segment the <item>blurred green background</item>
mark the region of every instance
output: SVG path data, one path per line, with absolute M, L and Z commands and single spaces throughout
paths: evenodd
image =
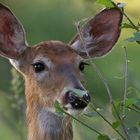
M 96 4 L 94 0 L 0 0 L 3 3 L 9 6 L 22 23 L 26 31 L 27 40 L 30 45 L 38 43 L 45 40 L 60 40 L 67 43 L 73 37 L 76 32 L 75 22 L 87 17 L 91 17 L 104 7 L 99 6 L 101 5 Z M 7 140 L 26 140 L 26 132 L 25 113 L 23 85 L 23 80 L 18 76 L 12 80 L 12 75 L 16 75 L 14 70 L 11 71 L 11 66 L 7 60 L 0 57 L 0 139 Z M 139 91 L 140 89 L 140 44 L 139 46 L 135 43 L 126 43 L 125 39 L 132 35 L 132 30 L 128 29 L 123 29 L 121 36 L 116 46 L 110 54 L 100 59 L 96 59 L 95 62 L 103 74 L 107 79 L 112 91 L 114 99 L 120 99 L 124 89 L 124 72 L 125 56 L 123 46 L 126 46 L 127 48 L 129 63 L 129 76 L 128 81 L 130 87 L 133 87 Z M 105 109 L 104 115 L 106 115 L 110 120 L 114 120 L 109 114 L 108 108 L 110 108 L 109 104 L 109 100 L 107 96 L 106 91 L 102 83 L 95 72 L 90 66 L 86 68 L 84 77 L 86 80 L 85 84 L 92 94 L 94 103 L 101 108 Z M 125 9 L 128 14 L 132 19 L 136 23 L 140 22 L 140 0 L 121 0 L 117 2 L 125 2 L 127 5 Z M 110 128 L 103 120 L 95 115 L 95 117 L 91 119 L 85 117 L 79 118 L 85 121 L 93 127 L 105 133 L 109 134 L 114 138 L 116 134 Z M 78 123 L 74 122 L 74 127 L 75 131 L 74 140 L 84 140 L 86 139 L 91 140 L 96 139 L 96 134 Z M 137 114 L 130 113 L 127 119 L 128 126 L 133 126 L 138 118 L 140 118 Z M 11 88 L 16 83 L 17 87 Z M 12 93 L 16 90 L 16 94 Z

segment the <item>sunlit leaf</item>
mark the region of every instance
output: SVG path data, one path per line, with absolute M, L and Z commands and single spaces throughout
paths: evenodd
M 127 98 L 125 102 L 125 107 L 127 107 L 131 105 L 136 103 L 137 101 L 137 99 L 135 98 L 128 98 L 130 99 Z
M 95 117 L 99 115 L 95 112 L 90 112 L 83 114 L 88 117 Z
M 121 122 L 120 121 L 116 121 L 112 123 L 113 128 L 115 128 L 115 129 L 119 127 L 121 124 Z
M 128 28 L 135 29 L 131 24 L 127 23 L 123 23 L 122 26 L 122 28 Z
M 63 108 L 59 102 L 57 101 L 56 100 L 54 106 L 55 110 L 55 114 L 56 113 L 61 116 L 63 116 L 64 112 L 63 114 Z
M 133 87 L 129 87 L 127 93 L 129 96 L 126 97 L 130 98 L 135 97 L 139 99 L 140 99 L 140 93 L 137 89 Z
M 117 121 L 118 119 L 118 118 L 116 114 L 116 111 L 120 114 L 121 112 L 122 105 L 122 101 L 116 100 L 115 103 L 116 110 L 115 112 L 114 107 L 112 107 L 112 114 L 116 119 Z M 137 98 L 128 98 L 125 100 L 125 104 L 124 107 L 126 108 L 132 105 L 132 104 L 136 104 L 137 102 Z
M 136 32 L 132 34 L 134 35 L 132 37 L 125 39 L 129 42 L 135 42 L 140 40 L 140 32 Z
M 120 111 L 121 101 L 117 100 L 114 101 L 115 105 L 116 108 L 118 113 L 120 113 Z M 117 121 L 118 119 L 118 118 L 115 112 L 114 107 L 112 107 L 112 114 L 116 119 Z
M 112 140 L 106 135 L 99 135 L 97 139 L 98 140 Z
M 107 7 L 114 7 L 114 5 L 113 5 L 111 0 L 97 0 L 96 2 L 99 4 L 103 5 Z
M 67 90 L 71 91 L 72 94 L 79 97 L 80 98 L 84 97 L 82 96 L 84 95 L 88 92 L 83 90 L 71 88 L 67 88 Z

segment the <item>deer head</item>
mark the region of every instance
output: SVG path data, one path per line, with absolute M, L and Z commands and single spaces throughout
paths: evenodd
M 91 58 L 100 57 L 108 53 L 112 49 L 114 45 L 117 41 L 120 34 L 120 29 L 122 18 L 122 14 L 118 9 L 114 8 L 106 9 L 102 11 L 93 18 L 87 22 L 85 26 L 81 29 L 81 33 L 85 43 L 84 47 L 78 34 L 68 45 L 59 41 L 45 41 L 31 47 L 27 44 L 23 27 L 11 11 L 7 7 L 0 3 L 0 55 L 4 57 L 9 59 L 12 65 L 24 76 L 25 80 L 26 95 L 27 109 L 28 125 L 29 129 L 29 140 L 61 140 L 63 139 L 72 140 L 71 126 L 72 125 L 68 124 L 69 128 L 62 139 L 62 132 L 64 135 L 64 125 L 67 125 L 58 116 L 54 114 L 53 109 L 54 104 L 57 99 L 70 114 L 74 111 L 82 110 L 89 104 L 90 98 L 88 91 L 84 87 L 80 81 L 80 76 L 86 64 L 87 56 L 87 51 Z M 82 99 L 76 96 L 71 89 L 76 89 L 81 90 L 83 94 Z

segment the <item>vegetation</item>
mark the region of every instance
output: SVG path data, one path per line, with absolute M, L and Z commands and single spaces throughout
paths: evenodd
M 137 15 L 133 8 L 132 10 L 127 8 L 132 3 L 137 6 L 139 0 L 134 0 L 133 2 L 126 0 L 126 4 L 120 4 L 118 5 L 110 0 L 96 0 L 96 4 L 94 0 L 87 0 L 67 1 L 61 0 L 61 2 L 48 0 L 36 1 L 23 1 L 23 2 L 4 0 L 4 3 L 10 6 L 22 22 L 26 29 L 29 42 L 32 44 L 45 40 L 54 39 L 61 40 L 67 42 L 73 35 L 75 31 L 80 32 L 80 27 L 71 24 L 73 20 L 79 20 L 91 15 L 100 8 L 101 4 L 104 7 L 118 7 L 122 12 L 124 16 L 124 20 L 122 26 L 122 33 L 117 47 L 107 56 L 99 60 L 93 60 L 89 62 L 91 66 L 87 66 L 85 73 L 86 82 L 85 84 L 92 94 L 92 101 L 85 113 L 80 116 L 72 116 L 63 110 L 61 106 L 57 101 L 55 105 L 56 112 L 62 115 L 68 115 L 72 117 L 74 121 L 75 133 L 74 140 L 84 140 L 86 139 L 91 140 L 95 139 L 102 140 L 109 140 L 113 139 L 120 140 L 140 140 L 140 82 L 139 63 L 140 41 L 140 24 L 137 19 Z M 17 140 L 26 140 L 25 115 L 24 88 L 24 81 L 14 69 L 11 70 L 12 78 L 8 75 L 9 68 L 7 62 L 1 57 L 0 62 L 2 65 L 0 69 L 1 76 L 0 81 L 0 138 L 6 140 L 10 139 Z M 81 26 L 84 22 L 76 22 Z M 78 92 L 76 96 L 80 96 Z M 10 78 L 11 82 L 8 82 Z

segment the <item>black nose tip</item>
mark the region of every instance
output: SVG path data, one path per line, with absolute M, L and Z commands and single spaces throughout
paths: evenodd
M 90 100 L 91 99 L 88 93 L 87 92 L 84 96 L 83 94 L 83 100 L 87 102 L 88 104 Z
M 89 94 L 86 93 L 82 96 L 84 97 L 79 97 L 75 95 L 76 94 L 71 91 L 69 91 L 66 93 L 66 97 L 67 103 L 71 104 L 74 109 L 84 109 L 88 104 L 90 100 L 90 98 Z

